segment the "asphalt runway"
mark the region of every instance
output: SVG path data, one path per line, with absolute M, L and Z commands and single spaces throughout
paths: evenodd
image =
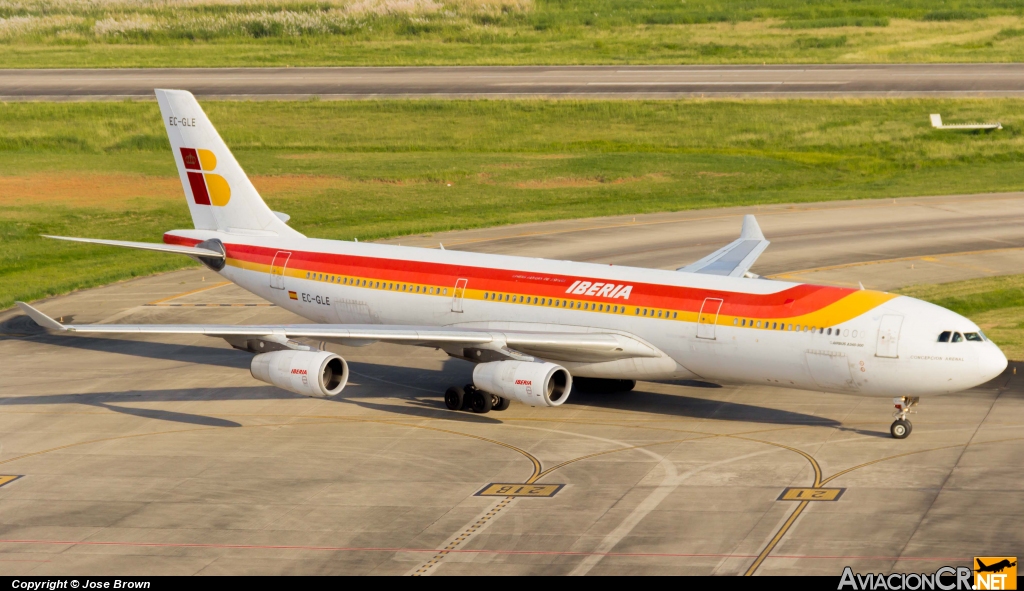
M 640 383 L 632 394 L 575 394 L 556 410 L 518 406 L 485 415 L 446 411 L 440 395 L 448 385 L 468 382 L 471 366 L 429 349 L 378 344 L 360 348 L 332 348 L 350 360 L 353 381 L 336 400 L 306 399 L 257 382 L 248 373 L 249 354 L 232 350 L 221 340 L 196 336 L 145 338 L 49 337 L 15 310 L 0 315 L 0 474 L 17 477 L 0 486 L 0 574 L 78 574 L 823 574 L 837 576 L 847 564 L 857 572 L 931 572 L 943 565 L 969 565 L 974 555 L 1020 555 L 1024 545 L 1024 506 L 1020 460 L 1024 455 L 1024 382 L 1014 369 L 976 391 L 922 400 L 910 439 L 891 440 L 887 401 L 756 386 L 722 387 L 700 382 Z M 1007 194 L 762 207 L 758 218 L 772 245 L 753 270 L 764 274 L 893 288 L 899 285 L 1021 272 L 1024 259 L 1024 194 Z M 688 262 L 736 237 L 744 208 L 539 224 L 400 239 L 401 243 L 556 257 L 670 268 Z M 204 271 L 192 268 L 41 301 L 41 310 L 77 322 L 290 322 L 301 321 Z M 832 501 L 802 501 L 792 488 L 832 489 Z M 553 492 L 549 497 L 508 496 L 509 490 Z M 506 485 L 493 496 L 477 496 L 493 484 Z
M 899 65 L 575 66 L 411 67 L 140 69 L 0 69 L 0 100 L 121 100 L 126 98 L 153 100 L 153 88 L 182 88 L 206 99 L 350 99 L 416 97 L 469 98 L 566 97 L 588 98 L 775 97 L 991 97 L 1024 95 L 1024 64 L 903 64 Z

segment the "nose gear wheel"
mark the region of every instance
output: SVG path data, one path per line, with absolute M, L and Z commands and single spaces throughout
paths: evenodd
M 894 439 L 904 439 L 909 436 L 912 430 L 912 423 L 907 419 L 907 415 L 913 412 L 912 407 L 916 406 L 919 402 L 919 397 L 905 397 L 894 398 L 894 403 L 896 410 L 892 413 L 896 419 L 890 427 L 890 433 Z

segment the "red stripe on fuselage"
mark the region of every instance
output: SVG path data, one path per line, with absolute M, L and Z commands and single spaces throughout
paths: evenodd
M 626 304 L 632 306 L 660 308 L 694 312 L 699 312 L 706 298 L 720 298 L 724 300 L 720 315 L 763 318 L 788 318 L 812 313 L 838 301 L 856 290 L 827 286 L 801 284 L 776 293 L 758 294 L 635 282 L 621 279 L 607 279 L 611 283 L 634 286 L 628 299 L 567 294 L 566 290 L 576 281 L 602 281 L 600 277 L 573 276 L 406 260 L 292 250 L 288 268 L 305 272 L 353 276 L 373 280 L 447 286 L 453 286 L 458 278 L 468 279 L 468 289 L 518 294 L 528 296 Z M 228 258 L 270 266 L 279 249 L 240 244 L 225 244 Z M 165 234 L 164 243 L 194 246 L 200 240 Z

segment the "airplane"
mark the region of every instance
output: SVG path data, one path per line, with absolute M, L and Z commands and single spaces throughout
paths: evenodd
M 903 440 L 913 429 L 907 416 L 922 396 L 963 391 L 996 378 L 1007 366 L 1006 356 L 969 319 L 930 303 L 885 292 L 762 279 L 748 270 L 769 244 L 752 215 L 744 218 L 740 238 L 706 257 L 674 271 L 309 238 L 288 226 L 289 216 L 269 209 L 190 92 L 157 89 L 156 96 L 195 228 L 166 231 L 162 244 L 54 236 L 50 238 L 186 255 L 245 289 L 314 323 L 289 325 L 117 324 L 64 325 L 21 301 L 19 307 L 44 329 L 65 334 L 201 334 L 225 339 L 232 347 L 254 353 L 250 368 L 253 378 L 302 395 L 327 398 L 342 393 L 349 376 L 347 361 L 325 348 L 325 343 L 357 346 L 380 342 L 432 347 L 474 364 L 471 385 L 449 387 L 444 396 L 446 408 L 481 413 L 504 410 L 514 401 L 538 408 L 564 405 L 574 385 L 629 392 L 637 381 L 701 380 L 722 383 L 759 385 L 895 399 L 891 436 Z
M 989 572 L 996 573 L 1017 565 L 1016 561 L 1011 562 L 1009 559 L 1004 559 L 991 565 L 985 565 L 980 559 L 976 559 L 978 567 L 975 572 Z

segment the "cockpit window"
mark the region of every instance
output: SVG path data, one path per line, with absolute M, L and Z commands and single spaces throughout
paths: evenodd
M 938 338 L 938 342 L 942 342 L 944 343 L 949 342 L 951 334 L 951 332 L 949 331 L 945 331 L 941 332 Z
M 961 342 L 963 339 L 961 333 L 957 332 L 955 334 L 954 332 L 951 341 L 952 343 Z
M 979 333 L 975 333 L 964 333 L 964 336 L 967 341 L 971 341 L 980 342 L 984 340 Z

